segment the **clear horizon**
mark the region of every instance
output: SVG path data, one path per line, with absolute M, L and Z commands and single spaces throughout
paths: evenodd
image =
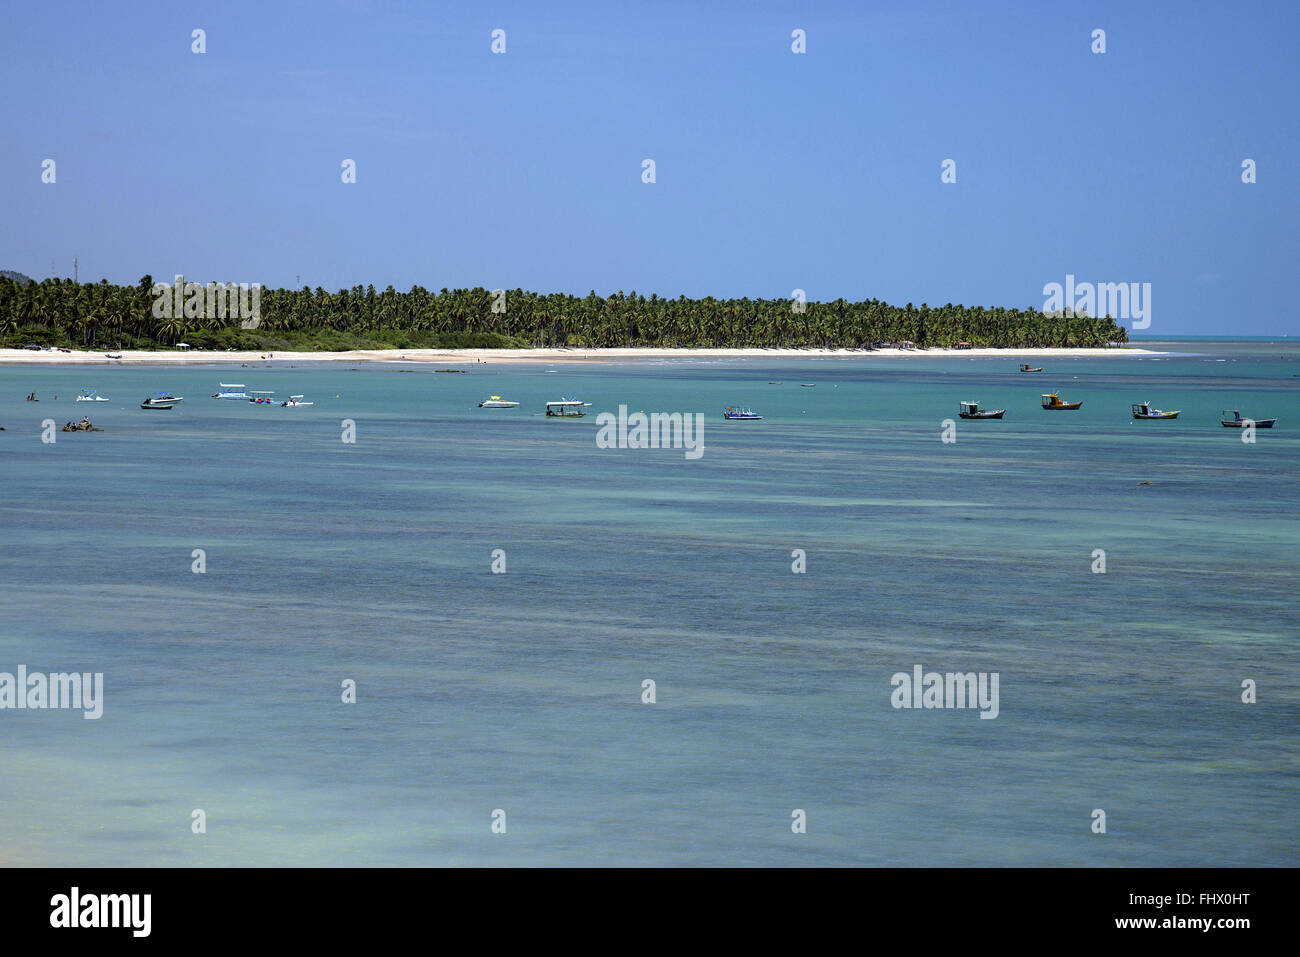
M 1296 325 L 1278 314 L 1300 247 L 1285 213 L 1300 198 L 1290 162 L 1298 149 L 1293 43 L 1300 10 L 1280 2 L 1191 10 L 1175 3 L 1049 8 L 1020 4 L 921 3 L 899 10 L 830 3 L 808 11 L 772 2 L 701 9 L 675 2 L 625 10 L 590 4 L 425 7 L 417 3 L 254 4 L 241 2 L 180 8 L 149 1 L 124 9 L 69 2 L 11 9 L 3 42 L 10 120 L 0 135 L 6 229 L 0 239 L 0 266 L 40 279 L 79 271 L 81 281 L 208 280 L 319 287 L 521 288 L 541 292 L 782 299 L 802 288 L 808 298 L 1043 308 L 1048 282 L 1151 283 L 1150 324 L 1133 338 L 1284 336 Z M 806 31 L 806 53 L 791 52 L 793 30 Z M 341 182 L 342 162 L 356 161 L 356 183 Z M 956 183 L 941 183 L 942 163 L 955 161 Z M 492 53 L 493 30 L 505 30 L 505 53 Z M 655 183 L 643 183 L 643 159 L 655 160 Z M 1257 183 L 1242 182 L 1244 160 L 1254 160 Z M 203 29 L 206 53 L 193 53 L 193 30 Z M 55 160 L 55 183 L 42 182 L 44 160 Z M 1105 30 L 1105 53 L 1093 53 L 1095 29 Z

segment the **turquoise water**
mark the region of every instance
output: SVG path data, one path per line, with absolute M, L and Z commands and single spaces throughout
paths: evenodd
M 1297 670 L 1300 345 L 1195 342 L 1168 356 L 1042 360 L 1043 375 L 1016 375 L 1017 360 L 960 358 L 648 361 L 613 364 L 470 366 L 467 376 L 376 365 L 0 368 L 0 671 L 103 671 L 106 704 L 98 722 L 60 711 L 0 711 L 0 861 L 23 864 L 94 865 L 752 864 L 757 865 L 1280 865 L 1296 863 L 1300 686 Z M 565 393 L 613 409 L 705 413 L 704 452 L 597 448 L 595 417 L 557 423 L 537 413 Z M 893 709 L 891 675 L 919 664 L 927 670 L 999 672 L 1001 712 Z M 220 380 L 307 396 L 313 408 L 287 409 L 208 399 Z M 942 424 L 965 398 L 1008 411 L 1005 421 L 956 423 L 956 443 L 941 442 Z M 1217 422 L 1223 407 L 1281 420 L 1250 446 Z M 41 441 L 40 421 L 85 415 L 106 431 Z M 1183 410 L 1176 422 L 1133 422 L 1130 402 Z M 140 399 L 161 388 L 187 397 L 171 412 L 139 410 Z M 1080 412 L 1042 412 L 1038 393 L 1058 389 Z M 750 404 L 763 422 L 723 422 L 722 407 Z M 489 393 L 521 401 L 512 412 L 476 408 Z M 111 403 L 73 404 L 79 388 L 97 388 Z M 1242 680 L 1258 683 L 1258 704 L 1240 703 Z M 1106 810 L 1107 834 L 1090 832 L 1092 809 Z M 191 834 L 192 809 L 206 811 L 207 833 Z M 794 808 L 807 811 L 807 834 L 791 833 Z M 345 678 L 357 681 L 357 703 L 339 700 Z M 506 551 L 506 574 L 491 574 L 493 549 Z M 341 442 L 341 420 L 355 421 L 356 444 Z M 793 549 L 806 551 L 806 574 L 791 572 Z M 191 572 L 193 549 L 206 550 L 206 573 Z M 491 833 L 496 808 L 507 811 L 507 833 Z M 640 701 L 645 678 L 656 681 L 656 704 Z M 1107 573 L 1091 573 L 1096 548 L 1106 550 Z

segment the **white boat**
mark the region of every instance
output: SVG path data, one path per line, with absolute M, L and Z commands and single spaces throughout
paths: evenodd
M 307 402 L 301 401 L 304 397 L 301 395 L 290 396 L 288 401 L 281 403 L 282 407 L 300 407 L 313 406 L 314 402 Z
M 275 400 L 271 397 L 275 394 L 273 390 L 269 391 L 263 391 L 255 390 L 248 393 L 248 401 L 257 404 L 273 404 Z
M 98 395 L 95 390 L 83 390 L 76 398 L 76 402 L 105 402 L 110 401 L 108 398 Z
M 141 404 L 141 409 L 172 409 L 176 403 L 183 401 L 183 397 L 176 397 L 167 392 L 156 392 L 155 394 L 145 399 Z
M 567 396 L 561 400 L 546 403 L 546 417 L 573 418 L 582 417 L 586 414 L 582 409 L 591 405 L 591 403 L 585 403 L 571 396 Z
M 505 400 L 498 396 L 494 395 L 479 403 L 479 408 L 514 408 L 519 406 L 520 402 Z
M 249 394 L 244 391 L 245 384 L 223 383 L 219 383 L 221 391 L 212 396 L 219 399 L 246 399 L 250 398 Z

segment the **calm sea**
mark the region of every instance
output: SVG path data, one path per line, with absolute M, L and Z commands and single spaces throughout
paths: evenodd
M 581 365 L 468 366 L 469 375 L 376 365 L 0 368 L 0 671 L 104 673 L 104 715 L 94 722 L 73 711 L 0 710 L 0 862 L 63 865 L 1295 865 L 1300 798 L 1299 533 L 1300 345 L 1180 342 L 1169 356 L 1043 359 L 1044 374 L 1017 375 L 1017 359 L 960 358 L 655 361 Z M 704 452 L 597 448 L 594 412 L 633 410 L 705 413 Z M 999 716 L 989 721 L 976 709 L 895 709 L 891 675 L 927 671 L 998 673 Z M 300 410 L 210 399 L 221 380 L 315 401 Z M 1251 444 L 1217 422 L 1224 407 L 1281 421 Z M 960 399 L 1008 410 L 1004 421 L 956 422 L 955 443 L 940 438 Z M 41 422 L 85 415 L 105 431 L 41 441 Z M 571 393 L 593 404 L 584 420 L 547 421 L 543 403 Z M 141 398 L 163 388 L 186 398 L 175 411 L 141 411 Z M 1183 410 L 1177 421 L 1134 422 L 1130 403 Z M 1042 412 L 1040 392 L 1085 402 L 1080 412 Z M 749 404 L 763 421 L 723 422 L 723 406 Z M 493 393 L 522 403 L 510 412 L 476 408 Z M 99 389 L 110 403 L 73 403 L 81 388 Z M 356 703 L 340 700 L 346 679 L 356 682 Z

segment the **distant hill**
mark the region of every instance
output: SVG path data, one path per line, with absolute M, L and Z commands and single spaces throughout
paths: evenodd
M 0 270 L 0 278 L 8 278 L 20 284 L 25 284 L 35 282 L 30 277 L 18 272 L 10 270 Z

